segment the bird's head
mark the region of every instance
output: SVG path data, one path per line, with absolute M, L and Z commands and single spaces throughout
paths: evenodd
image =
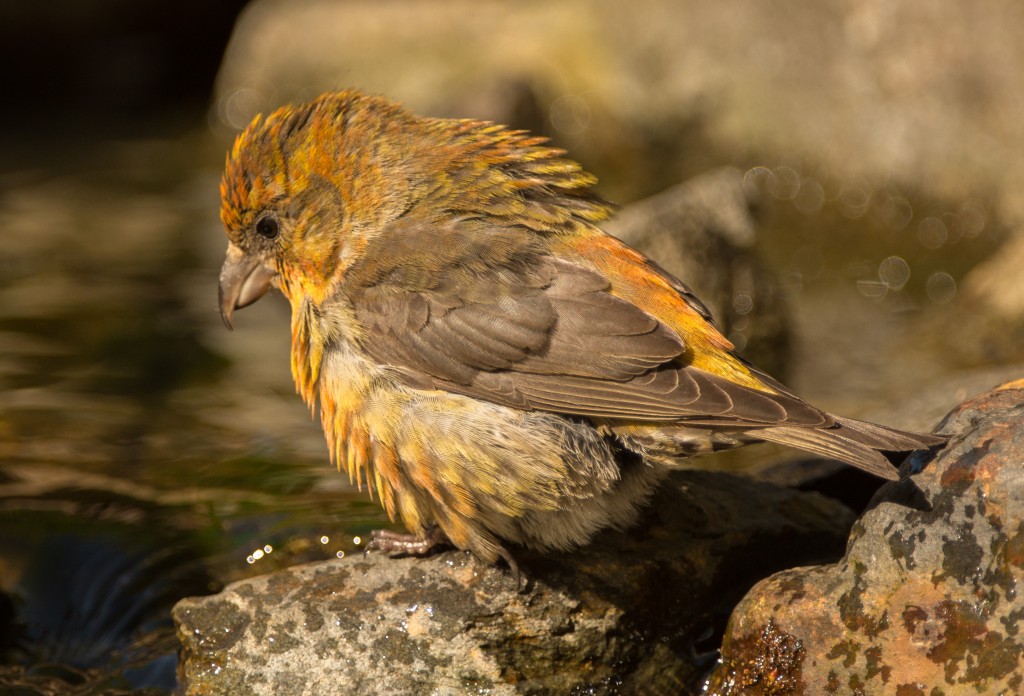
M 596 180 L 544 139 L 487 122 L 418 117 L 390 101 L 351 91 L 329 93 L 303 105 L 282 107 L 265 118 L 258 116 L 238 137 L 228 157 L 221 188 L 221 216 L 230 242 L 220 279 L 220 309 L 229 328 L 233 311 L 258 300 L 272 285 L 280 288 L 295 308 L 304 302 L 319 305 L 335 291 L 349 267 L 361 260 L 367 243 L 398 218 L 415 222 L 419 229 L 433 229 L 460 217 L 497 219 L 498 224 L 514 224 L 553 234 L 607 218 L 612 208 L 590 191 Z M 424 243 L 421 252 L 427 258 L 434 252 Z
M 319 304 L 330 291 L 340 273 L 358 257 L 360 250 L 374 231 L 409 207 L 412 196 L 401 157 L 403 134 L 409 132 L 414 118 L 391 103 L 354 92 L 332 93 L 298 107 L 284 106 L 265 118 L 258 116 L 237 138 L 228 156 L 221 187 L 221 218 L 230 241 L 220 278 L 220 310 L 229 329 L 233 312 L 256 301 L 273 285 L 279 288 L 294 305 L 303 298 Z

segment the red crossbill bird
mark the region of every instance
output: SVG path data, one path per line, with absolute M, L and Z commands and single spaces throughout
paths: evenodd
M 291 304 L 291 367 L 297 390 L 312 409 L 317 402 L 331 458 L 405 524 L 411 535 L 383 534 L 374 543 L 388 550 L 424 552 L 442 539 L 493 563 L 510 543 L 542 549 L 567 549 L 586 543 L 600 528 L 628 526 L 665 471 L 704 453 L 761 441 L 780 443 L 848 463 L 889 480 L 898 476 L 884 453 L 933 447 L 944 440 L 823 413 L 741 358 L 715 326 L 707 309 L 685 284 L 598 226 L 614 209 L 592 190 L 597 180 L 544 139 L 487 122 L 420 117 L 385 99 L 345 90 L 256 118 L 233 143 L 221 185 L 221 217 L 230 241 L 220 279 L 220 310 L 230 329 L 233 311 L 259 299 L 273 285 Z

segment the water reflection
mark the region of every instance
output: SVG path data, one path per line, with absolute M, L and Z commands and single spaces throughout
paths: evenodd
M 938 304 L 945 304 L 951 302 L 956 295 L 957 291 L 957 285 L 955 280 L 950 274 L 943 272 L 937 272 L 930 275 L 926 283 L 926 291 L 929 299 Z
M 102 670 L 105 675 L 114 673 L 130 687 L 174 688 L 177 643 L 167 610 L 184 592 L 207 593 L 220 587 L 204 569 L 202 539 L 168 523 L 161 508 L 141 501 L 113 497 L 109 491 L 66 490 L 47 497 L 6 498 L 0 514 L 0 550 L 6 566 L 4 585 L 13 610 L 3 662 L 28 665 L 55 664 L 82 670 Z

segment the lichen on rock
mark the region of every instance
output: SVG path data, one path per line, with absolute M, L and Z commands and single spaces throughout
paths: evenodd
M 949 445 L 929 464 L 916 457 L 904 464 L 908 478 L 881 488 L 870 508 L 854 526 L 846 556 L 836 565 L 786 570 L 760 582 L 736 608 L 723 645 L 722 662 L 709 681 L 707 694 L 845 693 L 947 694 L 966 693 L 1019 693 L 1024 681 L 1021 657 L 1024 646 L 1020 636 L 1024 602 L 1017 589 L 1024 574 L 1024 380 L 1020 379 L 962 404 L 945 419 L 938 430 L 952 436 Z M 780 659 L 757 639 L 769 631 L 800 647 L 799 659 Z M 791 686 L 781 691 L 775 687 L 786 679 Z

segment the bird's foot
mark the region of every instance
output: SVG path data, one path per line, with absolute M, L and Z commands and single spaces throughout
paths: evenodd
M 365 551 L 375 550 L 390 554 L 407 555 L 422 557 L 430 555 L 440 549 L 454 546 L 438 525 L 431 525 L 422 537 L 412 534 L 405 534 L 385 529 L 372 531 L 370 540 L 365 547 Z M 511 553 L 503 547 L 498 546 L 497 551 L 499 556 L 508 566 L 518 592 L 526 591 L 528 582 Z
M 372 538 L 366 546 L 366 550 L 377 550 L 391 554 L 400 554 L 418 556 L 427 556 L 440 548 L 453 546 L 444 533 L 437 525 L 431 525 L 422 537 L 411 534 L 406 534 L 384 529 L 371 531 Z

